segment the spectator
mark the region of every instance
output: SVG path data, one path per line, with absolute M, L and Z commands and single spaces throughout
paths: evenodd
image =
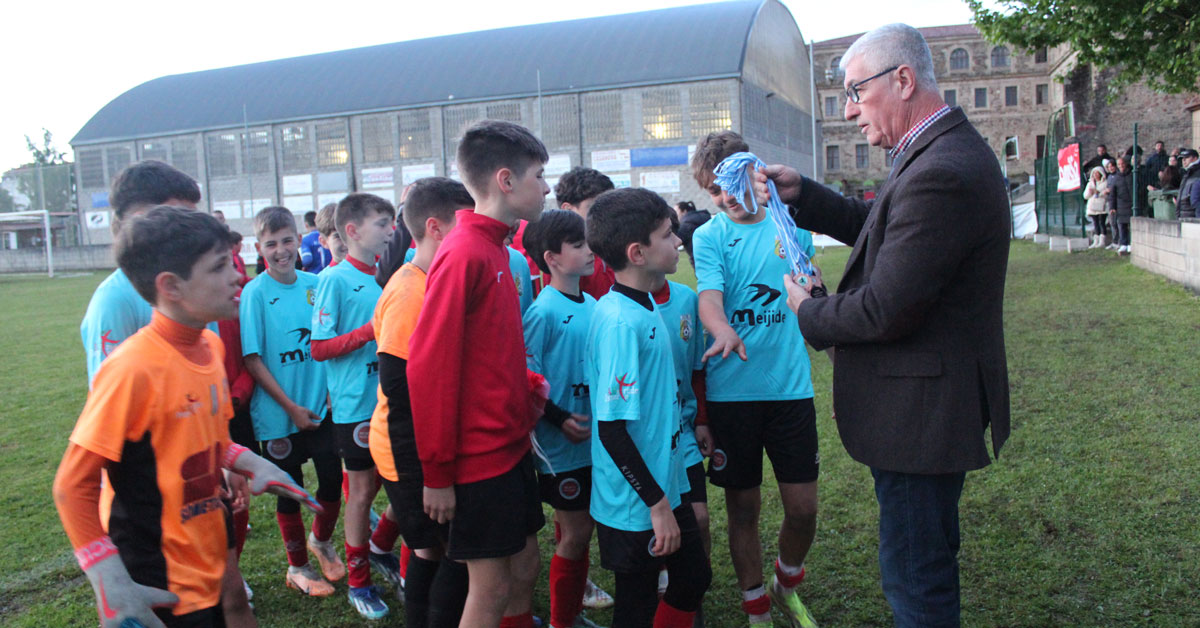
M 1122 156 L 1117 161 L 1117 172 L 1110 175 L 1107 182 L 1108 188 L 1107 203 L 1110 214 L 1116 221 L 1117 237 L 1114 241 L 1118 254 L 1127 256 L 1130 252 L 1130 222 L 1132 217 L 1133 199 L 1132 179 L 1133 173 L 1129 157 Z
M 1101 144 L 1097 146 L 1097 151 L 1095 156 L 1084 163 L 1082 170 L 1089 173 L 1094 168 L 1102 165 L 1104 161 L 1112 159 L 1108 153 L 1105 144 Z
M 692 236 L 696 229 L 707 222 L 712 217 L 708 211 L 697 210 L 693 202 L 689 201 L 681 201 L 674 207 L 679 219 L 679 227 L 676 233 L 680 238 L 694 269 L 696 264 L 693 255 Z
M 1095 167 L 1090 172 L 1089 179 L 1083 195 L 1087 202 L 1086 209 L 1087 216 L 1093 221 L 1093 237 L 1089 248 L 1103 248 L 1107 230 L 1107 212 L 1105 198 L 1106 183 L 1104 170 L 1100 167 Z
M 1158 175 L 1167 167 L 1168 163 L 1169 157 L 1165 150 L 1163 140 L 1155 141 L 1154 147 L 1154 151 L 1145 161 L 1149 181 L 1156 181 L 1159 179 Z
M 1159 174 L 1159 189 L 1166 190 L 1175 190 L 1179 188 L 1182 180 L 1182 170 L 1177 163 L 1176 159 L 1170 158 L 1171 162 Z
M 1179 194 L 1176 213 L 1177 218 L 1196 218 L 1196 209 L 1200 207 L 1200 153 L 1193 149 L 1183 149 L 1180 154 L 1183 167 L 1183 174 L 1179 189 Z
M 233 265 L 241 277 L 239 281 L 240 285 L 244 286 L 249 280 L 247 275 L 245 263 L 241 255 L 244 237 L 241 233 L 230 230 L 232 239 L 234 242 L 232 246 L 232 257 Z

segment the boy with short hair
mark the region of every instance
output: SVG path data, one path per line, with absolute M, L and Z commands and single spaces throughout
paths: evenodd
M 532 591 L 539 567 L 535 533 L 544 525 L 528 437 L 540 412 L 532 407 L 531 383 L 536 380 L 527 373 L 518 301 L 504 241 L 517 221 L 538 219 L 548 190 L 543 178 L 547 149 L 527 129 L 506 121 L 483 121 L 469 128 L 458 146 L 457 162 L 467 188 L 477 204 L 474 211 L 458 211 L 457 226 L 447 237 L 430 267 L 425 303 L 412 336 L 407 374 L 410 389 L 422 394 L 412 399 L 415 434 L 423 471 L 425 512 L 440 523 L 449 522 L 448 557 L 467 562 L 471 583 L 461 626 L 528 628 L 532 625 Z
M 316 224 L 317 211 L 309 211 L 304 214 L 304 221 L 306 232 L 301 239 L 300 248 L 300 258 L 304 272 L 319 273 L 329 262 L 330 252 L 321 241 L 321 235 Z
M 231 263 L 229 231 L 209 215 L 182 208 L 159 206 L 126 224 L 117 238 L 116 255 L 120 268 L 141 296 L 155 305 L 151 323 L 127 339 L 99 369 L 54 482 L 54 501 L 78 559 L 95 592 L 103 628 L 139 623 L 145 627 L 225 625 L 218 606 L 227 556 L 227 525 L 222 499 L 221 467 L 250 478 L 250 490 L 256 494 L 268 491 L 320 507 L 280 469 L 229 440 L 230 396 L 223 365 L 223 348 L 216 335 L 204 328 L 209 322 L 237 315 L 238 276 Z
M 572 169 L 561 177 L 555 187 L 555 195 L 561 209 L 573 211 L 586 221 L 590 209 L 596 198 L 605 191 L 614 189 L 614 185 L 610 178 L 597 170 L 579 166 Z M 609 291 L 615 280 L 613 270 L 597 255 L 594 261 L 594 270 L 592 274 L 581 278 L 581 288 L 597 300 Z
M 612 290 L 596 303 L 587 342 L 586 370 L 597 437 L 592 439 L 593 487 L 590 511 L 597 524 L 602 566 L 615 573 L 616 591 L 612 624 L 623 627 L 690 628 L 712 578 L 693 510 L 680 497 L 690 489 L 679 445 L 682 426 L 669 331 L 649 292 L 677 268 L 679 239 L 672 231 L 671 209 L 659 195 L 644 189 L 620 189 L 601 194 L 591 209 L 587 223 L 588 244 L 613 268 L 617 278 Z M 665 563 L 670 581 L 661 602 L 656 600 L 659 569 Z
M 330 260 L 326 268 L 331 267 L 343 261 L 348 253 L 347 247 L 337 230 L 335 218 L 337 203 L 329 203 L 318 212 L 315 222 L 319 235 L 319 244 L 330 252 Z
M 374 392 L 378 385 L 378 361 L 371 320 L 381 289 L 374 280 L 375 257 L 386 247 L 393 230 L 394 209 L 390 202 L 372 194 L 352 193 L 340 201 L 335 212 L 336 229 L 349 250 L 344 262 L 319 275 L 313 309 L 311 353 L 314 360 L 327 361 L 326 370 L 333 419 L 334 439 L 348 475 L 349 483 L 344 519 L 345 549 L 349 569 L 350 601 L 360 615 L 369 619 L 378 619 L 388 614 L 388 608 L 371 583 L 370 567 L 375 565 L 391 584 L 399 584 L 398 565 L 390 552 L 399 531 L 390 508 L 371 534 L 369 514 L 371 503 L 378 490 L 374 465 L 368 446 L 369 423 L 375 407 Z
M 456 225 L 456 210 L 473 207 L 474 202 L 461 183 L 441 176 L 419 179 L 410 188 L 402 218 L 416 245 L 414 257 L 392 274 L 376 307 L 374 321 L 378 346 L 380 382 L 375 413 L 371 421 L 370 449 L 406 543 L 411 550 L 405 581 L 405 625 L 413 628 L 458 626 L 467 589 L 468 577 L 465 565 L 444 558 L 447 527 L 430 519 L 424 510 L 422 471 L 416 445 L 406 366 L 410 355 L 409 342 L 424 302 L 427 272 L 442 242 Z
M 244 287 L 239 310 L 242 349 L 246 369 L 258 384 L 249 403 L 255 437 L 261 444 L 261 451 L 303 487 L 303 463 L 311 459 L 318 477 L 317 498 L 325 511 L 314 519 L 306 547 L 304 525 L 298 505 L 289 500 L 277 499 L 276 516 L 287 555 L 286 585 L 310 596 L 329 596 L 335 591 L 330 581 L 342 579 L 347 572 L 330 539 L 340 510 L 341 464 L 334 447 L 332 421 L 326 420 L 326 379 L 324 366 L 311 359 L 310 344 L 313 301 L 318 280 L 315 274 L 295 270 L 294 262 L 300 242 L 293 215 L 287 208 L 275 206 L 262 209 L 255 217 L 256 248 L 268 263 L 267 270 Z M 316 572 L 309 564 L 308 549 L 316 554 L 325 578 Z
M 588 551 L 594 524 L 588 512 L 591 489 L 589 394 L 583 367 L 588 327 L 595 299 L 580 289 L 580 278 L 593 273 L 593 256 L 586 242 L 584 219 L 569 210 L 551 210 L 525 228 L 524 246 L 542 272 L 551 277 L 523 318 L 528 369 L 546 376 L 552 394 L 543 417 L 535 425 L 535 437 L 543 456 L 537 462 L 541 500 L 555 509 L 557 545 L 549 568 L 550 623 L 553 628 L 568 628 L 579 625 L 595 625 L 581 616 L 588 571 Z
M 817 625 L 795 591 L 804 577 L 804 561 L 815 536 L 819 461 L 816 419 L 808 354 L 793 312 L 787 307 L 781 277 L 791 272 L 774 226 L 763 207 L 753 213 L 715 184 L 714 168 L 729 155 L 750 150 L 743 138 L 730 130 L 710 134 L 699 143 L 691 164 L 696 182 L 709 193 L 716 207 L 724 210 L 695 231 L 694 242 L 700 317 L 714 342 L 704 355 L 707 365 L 706 385 L 708 420 L 714 443 L 708 471 L 712 483 L 725 489 L 731 558 L 743 596 L 743 608 L 752 624 L 770 624 L 771 601 L 785 614 L 790 626 L 812 628 Z M 762 584 L 762 548 L 758 528 L 764 448 L 772 463 L 785 513 L 778 537 L 779 552 L 769 592 Z M 809 256 L 814 255 L 811 233 L 797 228 L 797 241 Z

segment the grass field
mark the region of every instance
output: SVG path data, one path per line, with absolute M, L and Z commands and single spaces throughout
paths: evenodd
M 963 620 L 966 626 L 1200 626 L 1200 391 L 1196 339 L 1200 324 L 1200 301 L 1180 287 L 1143 272 L 1103 251 L 1057 255 L 1020 241 L 1012 246 L 1006 301 L 1007 344 L 1012 391 L 1013 433 L 997 464 L 968 476 L 961 505 Z M 77 324 L 102 273 L 68 278 L 0 277 L 0 298 L 7 315 L 0 351 L 10 362 L 0 373 L 0 593 L 0 625 L 31 627 L 96 625 L 91 592 L 71 557 L 49 495 L 53 475 L 85 396 L 85 371 Z M 812 356 L 822 453 L 820 528 L 802 594 L 822 626 L 886 626 L 891 618 L 877 582 L 875 505 L 868 471 L 845 455 L 829 415 L 830 366 L 824 355 Z M 252 530 L 241 565 L 255 592 L 255 604 L 263 626 L 363 626 L 347 605 L 344 582 L 333 599 L 303 599 L 283 587 L 284 556 L 273 514 L 274 498 L 257 498 L 252 505 Z M 737 587 L 728 560 L 721 492 L 710 487 L 714 541 L 714 583 L 705 603 L 709 627 L 743 626 Z M 781 509 L 771 480 L 764 491 L 764 556 L 772 558 Z M 832 249 L 818 258 L 832 284 L 838 279 L 848 250 Z M 543 572 L 550 562 L 550 528 L 542 533 Z M 548 608 L 542 584 L 535 611 L 545 618 Z M 610 588 L 609 574 L 593 567 L 595 580 Z M 375 625 L 402 626 L 400 612 Z M 681 260 L 681 280 L 692 282 L 686 262 Z M 591 615 L 603 625 L 609 613 Z

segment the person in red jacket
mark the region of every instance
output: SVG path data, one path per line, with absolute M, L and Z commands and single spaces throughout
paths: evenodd
M 504 240 L 517 221 L 539 219 L 549 189 L 542 176 L 548 156 L 544 144 L 523 127 L 509 122 L 484 120 L 468 129 L 460 143 L 456 162 L 477 208 L 457 212 L 457 227 L 445 239 L 429 269 L 425 304 L 411 338 L 407 372 L 412 404 L 415 437 L 424 477 L 424 509 L 434 521 L 449 522 L 448 558 L 466 562 L 469 574 L 469 591 L 460 626 L 532 628 L 532 590 L 540 567 L 535 534 L 544 524 L 529 435 L 541 412 L 533 411 L 518 298 Z

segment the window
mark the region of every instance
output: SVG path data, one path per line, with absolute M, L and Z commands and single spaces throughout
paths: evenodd
M 243 165 L 242 172 L 250 174 L 268 173 L 271 169 L 270 164 L 270 155 L 271 151 L 269 135 L 267 131 L 255 131 L 253 132 L 239 134 L 242 153 Z
M 141 159 L 146 160 L 155 160 L 170 164 L 169 145 L 165 142 L 146 142 L 142 143 Z
M 583 95 L 584 136 L 587 144 L 609 144 L 625 142 L 626 138 L 623 120 L 622 97 L 620 92 L 610 92 L 608 93 L 593 93 Z
M 486 115 L 487 119 L 508 121 L 520 124 L 522 122 L 521 107 L 519 103 L 505 103 L 491 104 L 486 106 Z
M 1035 87 L 1035 104 L 1040 105 L 1048 103 L 1048 84 L 1037 84 Z
M 414 111 L 402 111 L 398 113 L 399 143 L 399 155 L 401 159 L 427 158 L 432 156 L 433 151 L 429 110 L 416 110 Z
M 315 133 L 317 145 L 318 167 L 333 167 L 345 165 L 348 161 L 349 155 L 345 124 L 341 121 L 317 125 Z
M 551 148 L 555 147 L 578 146 L 580 141 L 578 113 L 575 96 L 545 97 L 542 103 L 541 121 L 543 126 L 540 136 L 547 146 Z
M 1005 86 L 1005 106 L 1016 106 L 1018 103 L 1018 90 L 1017 86 Z
M 830 77 L 830 82 L 835 82 L 840 80 L 844 77 L 841 68 L 840 69 L 841 56 L 836 56 L 831 59 L 829 69 L 827 73 L 827 77 Z
M 1048 53 L 1047 47 L 1041 47 L 1035 52 L 1034 59 L 1034 63 L 1047 63 Z
M 108 177 L 110 181 L 119 173 L 131 163 L 131 158 L 129 149 L 123 146 L 118 147 L 110 147 L 105 150 L 105 158 L 107 166 Z
M 855 148 L 855 161 L 857 169 L 867 169 L 869 166 L 869 146 L 866 144 L 857 144 Z
M 80 183 L 82 188 L 105 188 L 105 179 L 103 169 L 103 152 L 99 149 L 81 149 L 76 152 L 77 161 L 79 165 Z
M 387 117 L 363 118 L 360 123 L 364 163 L 380 163 L 392 161 L 394 157 L 394 142 L 392 131 L 391 119 Z
M 957 48 L 950 53 L 950 70 L 967 70 L 969 67 L 969 54 L 964 48 Z
M 695 137 L 703 137 L 710 133 L 729 129 L 732 125 L 730 106 L 729 89 L 724 85 L 709 85 L 689 87 L 689 112 L 690 134 Z
M 455 161 L 458 144 L 462 137 L 470 126 L 479 121 L 485 119 L 485 111 L 478 106 L 472 105 L 466 105 L 443 109 L 444 125 L 445 154 L 451 164 Z
M 991 53 L 991 64 L 993 68 L 1008 67 L 1010 63 L 1009 50 L 1004 46 L 996 46 Z
M 986 108 L 988 105 L 988 95 L 987 88 L 975 88 L 974 93 L 974 106 L 977 108 Z
M 1035 157 L 1044 157 L 1046 150 L 1046 135 L 1036 135 L 1036 153 Z
M 207 137 L 208 174 L 213 177 L 221 177 L 236 176 L 238 172 L 237 162 L 238 142 L 238 134 L 230 133 L 211 135 Z
M 948 90 L 944 90 L 944 100 L 947 105 L 951 107 L 957 106 L 957 92 L 953 88 Z
M 171 161 L 172 165 L 181 171 L 195 178 L 199 178 L 199 169 L 197 152 L 195 140 L 190 138 L 171 139 Z
M 675 88 L 666 88 L 642 91 L 642 115 L 643 139 L 647 141 L 682 138 L 682 110 L 679 91 Z
M 826 170 L 840 170 L 840 160 L 839 147 L 835 145 L 826 146 Z
M 1018 138 L 1015 136 L 1010 136 L 1005 138 L 1004 150 L 1005 158 L 1009 160 L 1019 159 L 1019 151 Z
M 282 164 L 284 172 L 297 172 L 310 171 L 312 167 L 312 156 L 311 137 L 306 126 L 290 126 L 281 129 Z
M 825 99 L 825 115 L 828 119 L 836 116 L 838 112 L 838 98 L 835 96 L 827 96 Z

